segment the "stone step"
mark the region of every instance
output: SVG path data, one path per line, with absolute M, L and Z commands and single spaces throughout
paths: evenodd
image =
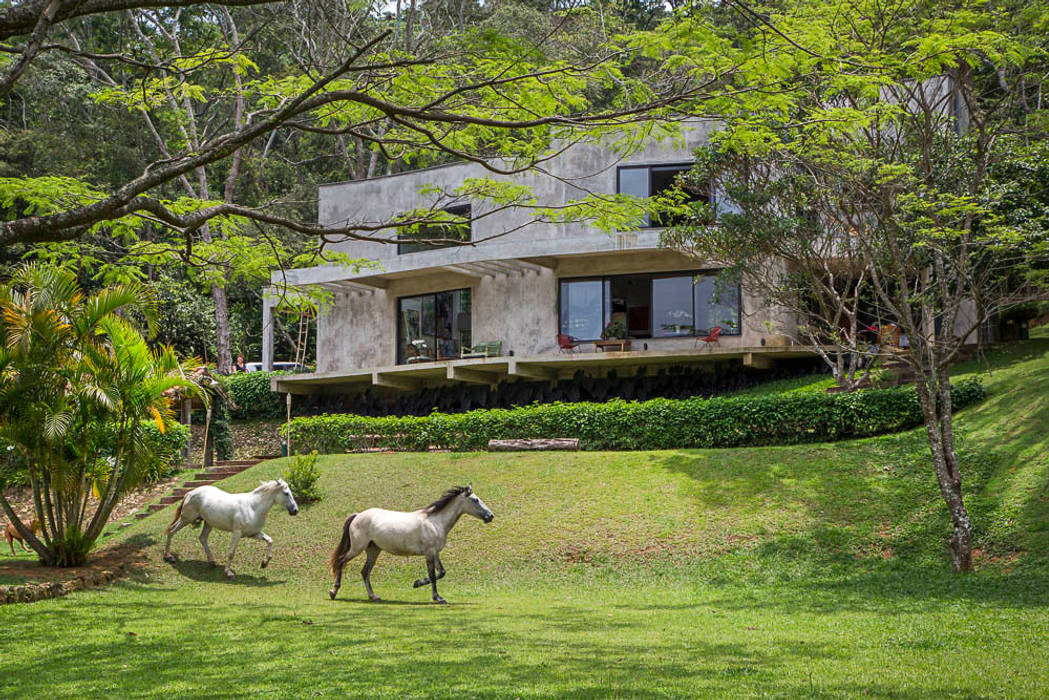
M 191 488 L 183 486 L 173 490 L 171 496 L 179 498 L 183 497 L 193 489 Z
M 138 519 L 142 519 L 149 516 L 151 514 L 147 511 L 143 511 L 145 512 L 139 512 L 135 514 L 135 518 Z
M 215 465 L 220 467 L 227 466 L 244 466 L 249 467 L 258 464 L 262 460 L 220 460 L 215 463 Z
M 248 467 L 239 468 L 235 467 L 224 467 L 220 468 L 209 468 L 200 473 L 219 475 L 225 477 L 232 476 L 246 470 Z
M 200 480 L 188 481 L 184 483 L 184 487 L 195 488 L 201 486 L 207 485 L 211 485 L 214 481 L 218 480 L 213 478 L 212 479 Z
M 148 506 L 148 513 L 154 513 L 160 511 L 167 507 L 166 504 L 159 503 L 155 503 Z
M 183 496 L 179 495 L 169 495 L 161 498 L 159 502 L 162 505 L 168 505 L 176 503 L 182 500 Z
M 216 472 L 208 471 L 195 473 L 193 478 L 197 480 L 214 481 L 221 480 L 233 475 L 233 473 Z

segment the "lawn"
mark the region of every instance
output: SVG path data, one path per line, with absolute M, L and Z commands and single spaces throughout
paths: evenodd
M 160 532 L 171 509 L 136 524 L 117 537 L 141 546 L 154 565 L 121 585 L 31 605 L 1 606 L 0 697 L 184 696 L 353 697 L 723 697 L 1044 698 L 1049 690 L 1049 339 L 1018 343 L 960 367 L 958 374 L 981 373 L 990 391 L 989 399 L 958 416 L 959 442 L 980 550 L 976 575 L 951 575 L 942 542 L 949 529 L 919 431 L 852 442 L 755 449 L 573 454 L 401 454 L 326 456 L 321 459 L 323 499 L 292 517 L 274 510 L 266 529 L 276 542 L 273 563 L 260 571 L 261 542 L 241 542 L 233 583 L 205 565 L 194 530 L 176 535 L 177 565 L 160 562 Z M 373 505 L 405 509 L 423 506 L 450 485 L 469 482 L 497 515 L 490 526 L 466 517 L 457 526 L 442 557 L 449 573 L 439 586 L 451 606 L 430 606 L 428 590 L 409 585 L 425 572 L 422 560 L 381 556 L 371 581 L 386 603 L 368 604 L 353 561 L 336 602 L 328 601 L 326 563 L 347 513 Z M 280 473 L 284 463 L 275 460 L 226 482 L 238 491 Z M 229 537 L 217 532 L 211 541 L 216 554 L 225 551 Z

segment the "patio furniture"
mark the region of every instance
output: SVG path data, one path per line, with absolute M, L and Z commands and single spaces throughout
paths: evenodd
M 594 341 L 595 348 L 598 348 L 603 351 L 615 350 L 622 351 L 630 351 L 631 343 L 630 339 L 626 339 L 610 338 L 611 339 L 606 339 Z
M 560 352 L 576 352 L 577 349 L 581 341 L 576 337 L 562 333 L 557 335 L 557 341 Z
M 708 329 L 708 335 L 704 337 L 698 337 L 696 342 L 697 348 L 700 341 L 707 344 L 705 347 L 711 347 L 711 344 L 717 343 L 722 329 L 719 325 Z
M 487 357 L 496 357 L 501 355 L 501 341 L 486 341 L 477 344 L 469 348 L 464 347 L 461 352 L 461 359 Z
M 433 358 L 429 345 L 425 339 L 417 339 L 409 342 L 405 349 L 407 356 L 405 360 L 405 364 L 411 364 L 423 362 L 433 362 Z

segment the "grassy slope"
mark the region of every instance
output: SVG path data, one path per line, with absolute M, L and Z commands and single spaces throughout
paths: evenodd
M 0 660 L 0 697 L 252 693 L 268 696 L 678 697 L 703 696 L 1045 697 L 1049 692 L 1049 560 L 1049 340 L 1021 343 L 959 368 L 959 373 L 982 372 L 992 396 L 958 417 L 959 440 L 982 557 L 978 574 L 959 578 L 947 572 L 941 544 L 948 528 L 920 432 L 845 443 L 760 449 L 531 455 L 441 454 L 346 455 L 322 458 L 324 499 L 293 518 L 274 511 L 266 530 L 276 541 L 272 567 L 260 571 L 261 543 L 242 542 L 235 584 L 205 566 L 193 532 L 175 539 L 183 562 L 110 589 L 37 604 L 0 607 L 5 653 Z M 409 584 L 422 573 L 422 561 L 381 557 L 372 582 L 391 605 L 367 605 L 354 563 L 337 602 L 327 601 L 325 562 L 346 513 L 371 505 L 405 508 L 424 504 L 450 484 L 470 481 L 498 516 L 488 527 L 469 518 L 458 525 L 443 558 L 449 572 L 440 587 L 451 607 L 420 606 L 429 596 Z M 166 512 L 132 527 L 120 536 L 143 544 L 154 561 L 159 561 L 158 532 L 170 515 Z M 229 486 L 244 489 L 281 471 L 279 460 L 237 476 Z M 217 532 L 211 547 L 224 552 L 229 538 Z

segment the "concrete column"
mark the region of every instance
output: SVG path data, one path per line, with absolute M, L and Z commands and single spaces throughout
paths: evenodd
M 263 294 L 262 309 L 262 366 L 263 371 L 273 371 L 274 334 L 273 302 L 269 295 L 272 290 L 266 289 Z

